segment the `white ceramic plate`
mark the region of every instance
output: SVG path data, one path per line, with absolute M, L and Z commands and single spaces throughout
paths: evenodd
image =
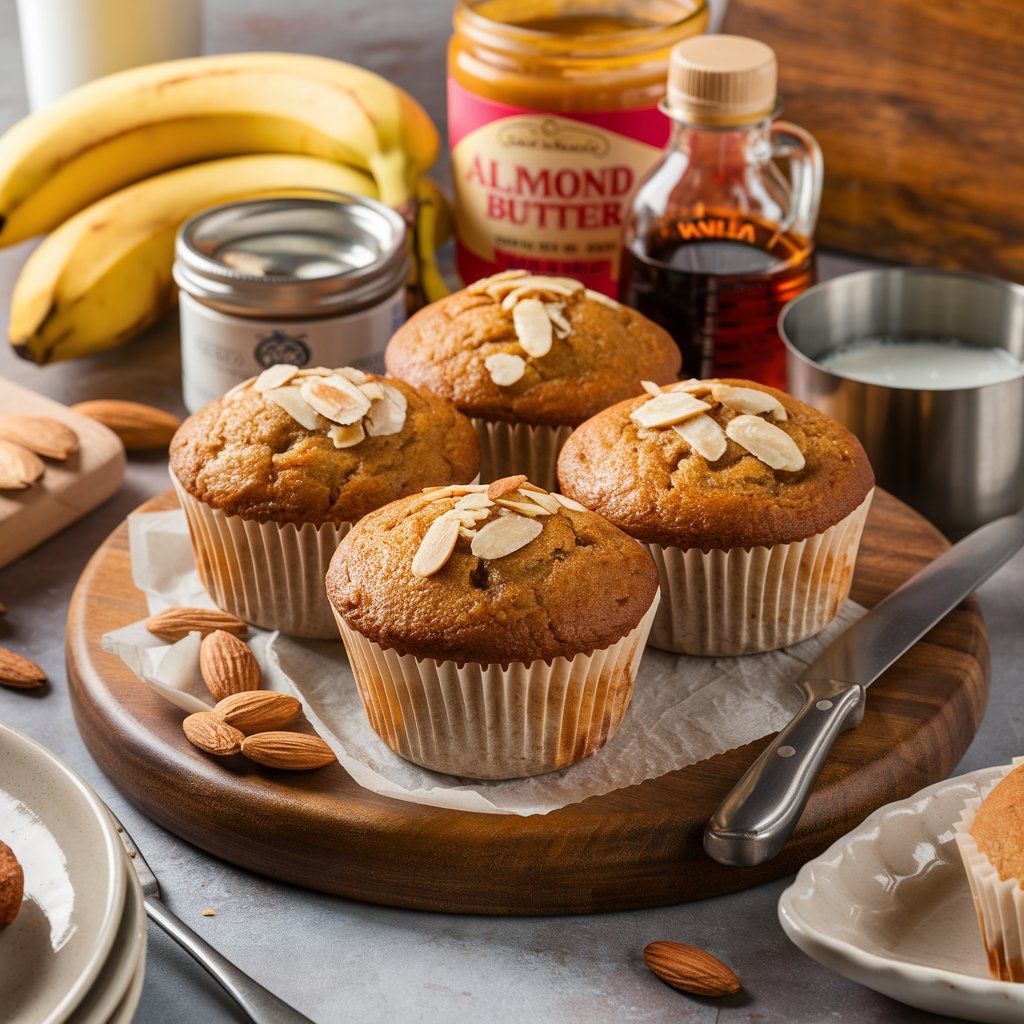
M 146 942 L 146 917 L 141 885 L 133 869 L 127 872 L 127 893 L 122 921 L 109 957 L 95 982 L 68 1020 L 66 1024 L 106 1024 L 124 999 L 145 956 Z
M 138 966 L 127 993 L 124 998 L 106 1024 L 131 1024 L 140 1000 L 143 986 L 145 971 L 145 953 Z
M 992 767 L 933 785 L 908 799 L 883 806 L 817 858 L 804 866 L 779 901 L 779 918 L 787 934 L 806 954 L 842 975 L 911 1006 L 986 1024 L 1018 1024 L 1024 1020 L 1024 985 L 992 980 L 966 878 L 953 836 L 953 826 L 966 802 L 1002 770 Z
M 0 838 L 12 847 L 24 870 L 26 898 L 15 921 L 0 933 L 0 999 L 6 1024 L 60 1024 L 68 1018 L 95 981 L 108 958 L 121 922 L 127 887 L 127 866 L 125 854 L 104 806 L 84 782 L 45 748 L 12 728 L 0 724 Z

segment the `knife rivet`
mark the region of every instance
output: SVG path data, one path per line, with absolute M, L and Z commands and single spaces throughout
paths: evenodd
M 833 707 L 833 702 L 826 699 L 822 699 L 817 702 L 815 706 L 818 710 L 824 711 L 829 710 Z
M 796 752 L 795 748 L 789 745 L 784 745 L 779 748 L 777 752 L 778 756 L 786 758 L 793 756 Z

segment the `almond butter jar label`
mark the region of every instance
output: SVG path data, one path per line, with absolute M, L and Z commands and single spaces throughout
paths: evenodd
M 468 282 L 510 267 L 577 278 L 593 289 L 615 296 L 624 216 L 637 185 L 657 159 L 669 136 L 670 122 L 656 107 L 572 115 L 534 112 L 477 97 L 453 81 L 449 81 L 449 123 L 457 212 L 457 253 L 459 274 Z

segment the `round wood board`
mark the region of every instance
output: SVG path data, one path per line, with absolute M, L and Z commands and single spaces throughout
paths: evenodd
M 210 759 L 183 740 L 180 711 L 138 681 L 120 659 L 101 650 L 101 635 L 146 616 L 144 597 L 131 583 L 127 524 L 122 524 L 97 551 L 83 574 L 71 602 L 67 630 L 67 659 L 77 724 L 96 761 L 132 802 L 157 822 L 206 851 L 255 872 L 311 888 L 371 902 L 449 912 L 528 914 L 578 913 L 661 905 L 728 892 L 792 872 L 877 808 L 949 775 L 976 733 L 988 697 L 987 635 L 974 598 L 953 612 L 871 687 L 862 726 L 841 736 L 791 841 L 774 861 L 751 869 L 722 867 L 702 853 L 702 831 L 707 818 L 766 743 L 758 741 L 651 781 L 536 817 L 457 812 L 385 798 L 360 787 L 337 765 L 311 773 L 288 773 Z M 853 583 L 852 597 L 869 608 L 949 545 L 922 517 L 885 493 L 876 493 Z M 142 505 L 141 512 L 174 507 L 170 492 Z

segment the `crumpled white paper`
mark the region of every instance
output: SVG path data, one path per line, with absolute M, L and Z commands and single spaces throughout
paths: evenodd
M 850 600 L 823 634 L 782 651 L 738 658 L 695 658 L 646 649 L 631 705 L 616 735 L 602 750 L 584 762 L 560 772 L 523 780 L 484 782 L 452 778 L 411 765 L 390 751 L 369 726 L 341 643 L 299 640 L 253 629 L 250 644 L 262 667 L 264 687 L 295 693 L 303 702 L 306 715 L 357 783 L 377 793 L 412 802 L 485 813 L 542 814 L 591 797 L 641 783 L 751 741 L 781 728 L 799 707 L 800 698 L 792 682 L 831 639 L 865 612 Z M 135 515 L 129 520 L 133 580 L 146 595 L 151 613 L 173 605 L 213 607 L 198 579 L 183 513 L 175 511 Z M 141 621 L 103 636 L 104 647 L 120 656 L 143 680 L 188 713 L 213 704 L 198 675 L 198 633 L 169 646 L 147 632 Z

